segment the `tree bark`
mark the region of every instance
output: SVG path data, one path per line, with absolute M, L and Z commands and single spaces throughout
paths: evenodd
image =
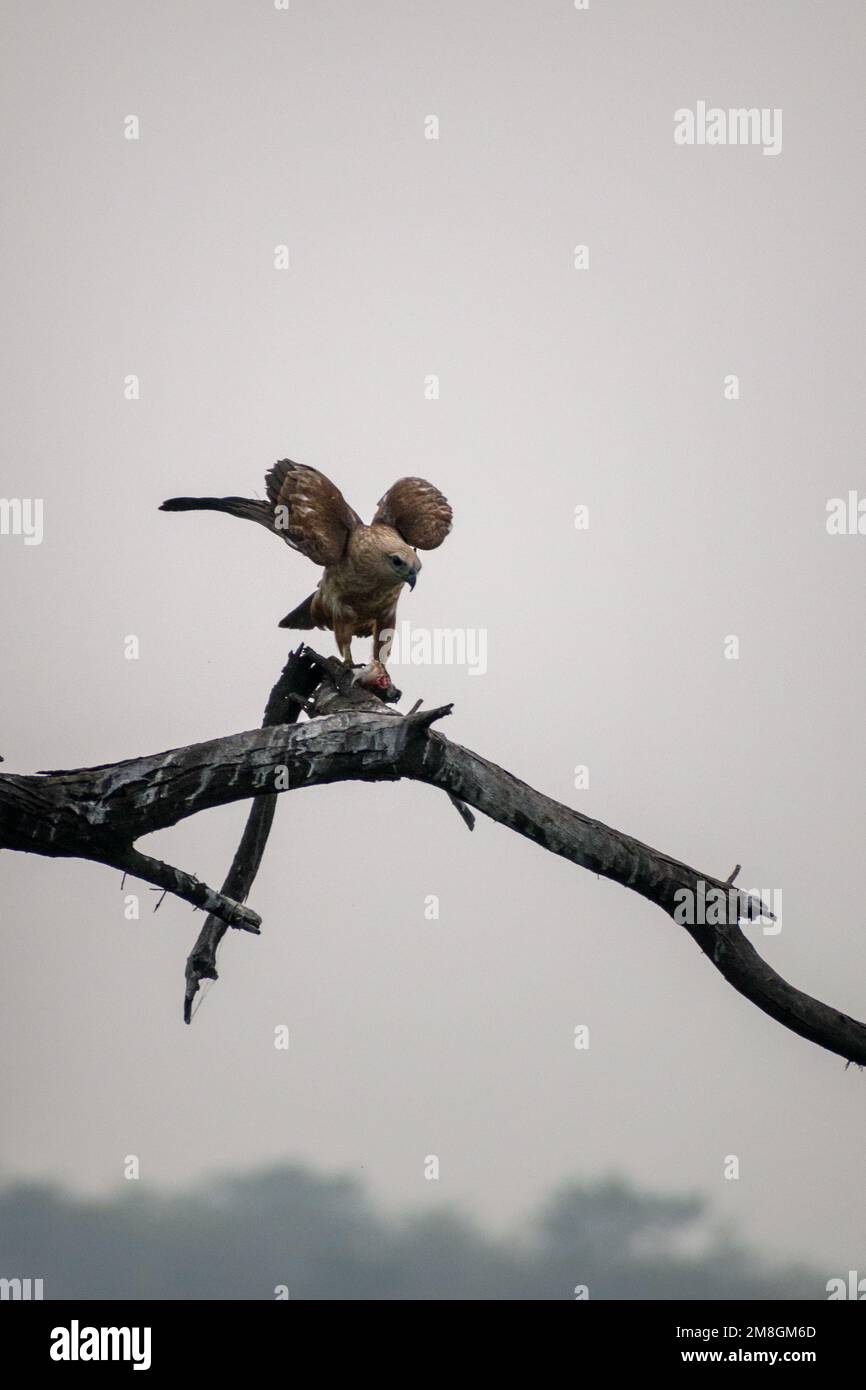
M 275 815 L 277 796 L 275 792 L 261 795 L 253 800 L 244 831 L 230 869 L 222 886 L 222 893 L 242 903 L 247 897 L 259 869 Z M 322 677 L 321 668 L 304 656 L 302 647 L 291 654 L 269 697 L 262 722 L 262 728 L 297 722 L 303 704 L 314 692 Z M 218 948 L 229 925 L 223 917 L 210 912 L 187 960 L 185 974 L 184 1021 L 191 1024 L 194 1001 L 203 979 L 218 979 L 216 964 Z
M 0 848 L 92 859 L 135 874 L 211 913 L 188 962 L 186 1016 L 201 978 L 215 977 L 215 949 L 227 925 L 257 931 L 259 918 L 242 905 L 258 869 L 279 792 L 349 780 L 384 781 L 406 777 L 445 791 L 470 824 L 469 806 L 551 852 L 642 895 L 682 924 L 725 979 L 766 1013 L 797 1034 L 857 1064 L 866 1064 L 866 1026 L 790 985 L 759 956 L 738 923 L 772 915 L 760 903 L 724 880 L 700 871 L 545 796 L 494 763 L 444 737 L 431 726 L 450 713 L 451 706 L 401 715 L 353 684 L 351 671 L 304 648 L 293 654 L 274 689 L 261 729 L 100 767 L 27 776 L 0 774 Z M 242 842 L 220 894 L 188 875 L 134 850 L 133 841 L 205 809 L 255 797 Z M 727 910 L 720 924 L 680 921 L 684 893 L 694 903 L 713 890 L 724 893 Z M 303 704 L 311 717 L 306 723 L 294 723 Z

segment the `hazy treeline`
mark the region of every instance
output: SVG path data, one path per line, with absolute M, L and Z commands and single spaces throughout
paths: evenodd
M 590 1298 L 647 1299 L 825 1298 L 823 1277 L 806 1269 L 776 1267 L 728 1237 L 707 1234 L 708 1211 L 699 1199 L 648 1194 L 615 1180 L 559 1189 L 520 1232 L 506 1238 L 488 1234 L 457 1210 L 395 1217 L 378 1210 L 355 1180 L 322 1176 L 301 1166 L 285 1166 L 238 1177 L 208 1180 L 180 1194 L 155 1194 L 135 1181 L 105 1200 L 86 1200 L 51 1186 L 13 1185 L 0 1192 L 0 1277 L 43 1278 L 45 1298 L 274 1299 L 277 1287 L 286 1286 L 292 1299 L 574 1299 L 576 1286 L 588 1285 Z

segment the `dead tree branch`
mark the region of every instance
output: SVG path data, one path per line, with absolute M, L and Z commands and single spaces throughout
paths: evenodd
M 222 893 L 241 902 L 246 899 L 259 869 L 275 814 L 278 793 L 272 792 L 253 799 L 243 834 L 231 866 L 222 887 Z M 262 722 L 262 728 L 295 723 L 321 680 L 321 669 L 303 655 L 303 647 L 292 653 L 269 697 Z M 203 979 L 218 979 L 216 961 L 218 948 L 228 926 L 224 915 L 211 913 L 206 920 L 186 964 L 185 980 L 184 1021 L 191 1023 L 193 1004 Z
M 85 857 L 131 872 L 208 909 L 218 924 L 206 925 L 192 954 L 197 980 L 214 973 L 215 946 L 226 924 L 255 930 L 257 916 L 241 906 L 259 864 L 278 792 L 348 780 L 381 781 L 409 778 L 440 789 L 461 806 L 473 808 L 551 852 L 642 895 L 683 925 L 725 979 L 766 1013 L 797 1034 L 855 1063 L 866 1065 L 866 1026 L 790 985 L 760 957 L 738 924 L 772 914 L 727 880 L 697 870 L 549 798 L 481 756 L 449 740 L 431 727 L 450 712 L 451 706 L 399 715 L 356 687 L 345 669 L 304 649 L 292 657 L 273 693 L 263 728 L 106 766 L 32 776 L 0 775 L 0 848 L 52 855 Z M 134 840 L 208 808 L 252 797 L 266 809 L 253 811 L 222 894 L 132 849 Z M 714 890 L 724 894 L 728 908 L 721 924 L 681 923 L 678 912 L 684 893 L 696 902 Z M 291 695 L 313 703 L 314 716 L 306 723 L 294 723 L 301 708 Z

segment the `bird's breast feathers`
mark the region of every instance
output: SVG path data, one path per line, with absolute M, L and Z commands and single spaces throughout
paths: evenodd
M 316 606 L 331 623 L 361 623 L 368 627 L 374 621 L 383 619 L 393 613 L 400 595 L 402 584 L 383 586 L 380 579 L 366 580 L 354 565 L 344 563 L 326 570 L 319 584 L 316 597 Z

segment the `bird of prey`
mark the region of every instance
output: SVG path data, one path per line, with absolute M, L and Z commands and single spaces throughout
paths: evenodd
M 373 660 L 363 682 L 381 688 L 391 685 L 386 669 L 395 623 L 397 605 L 404 583 L 413 589 L 422 564 L 416 550 L 431 550 L 441 545 L 452 527 L 452 510 L 443 494 L 428 481 L 413 477 L 401 478 L 382 496 L 372 523 L 366 526 L 332 481 L 314 468 L 284 459 L 274 464 L 266 474 L 267 501 L 235 497 L 215 498 L 170 498 L 161 504 L 164 511 L 214 510 L 258 522 L 323 569 L 318 587 L 281 621 L 279 627 L 297 629 L 327 628 L 333 630 L 342 659 L 352 664 L 351 638 L 373 636 Z

